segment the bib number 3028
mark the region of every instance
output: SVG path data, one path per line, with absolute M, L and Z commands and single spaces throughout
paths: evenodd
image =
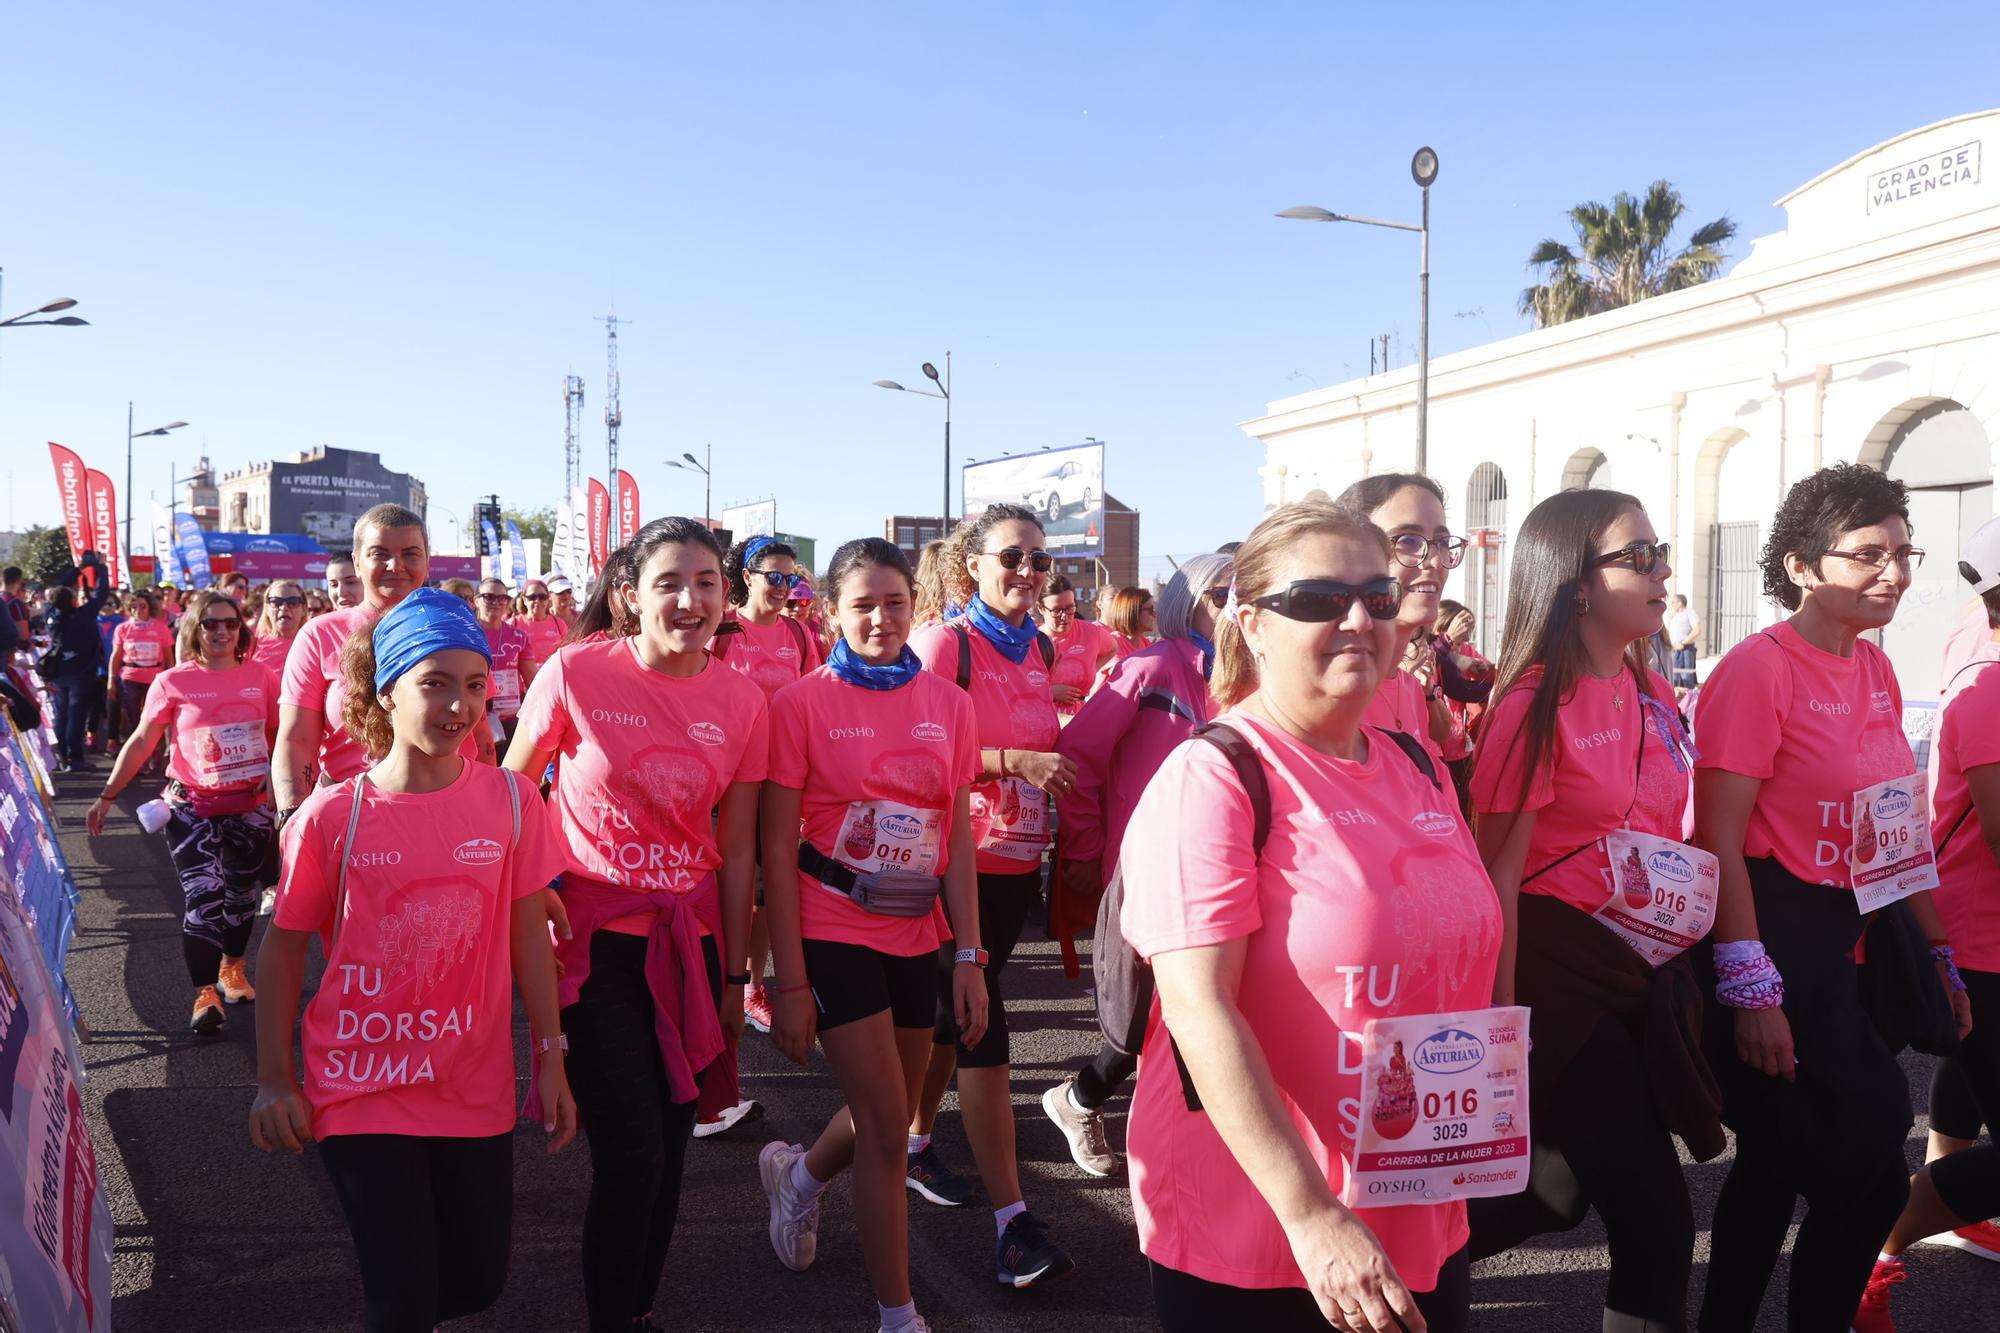
M 1371 1019 L 1364 1030 L 1361 1116 L 1343 1201 L 1353 1208 L 1515 1194 L 1526 1188 L 1529 1164 L 1528 1009 L 1520 1005 L 1480 1010 Z

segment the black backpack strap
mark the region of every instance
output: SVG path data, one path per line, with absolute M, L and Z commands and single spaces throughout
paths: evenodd
M 1377 727 L 1373 729 L 1391 740 L 1430 782 L 1434 789 L 1441 789 L 1441 781 L 1432 757 L 1416 737 L 1404 731 L 1388 728 Z
M 956 683 L 960 689 L 969 693 L 972 678 L 971 645 L 969 632 L 962 621 L 953 621 L 950 626 L 957 639 L 958 649 L 958 659 L 956 671 Z
M 781 620 L 787 625 L 799 654 L 799 676 L 804 676 L 808 671 L 811 656 L 804 627 L 796 620 L 788 616 L 780 616 Z
M 1057 655 L 1052 641 L 1046 633 L 1038 630 L 1036 636 L 1036 643 L 1046 669 L 1053 671 Z
M 734 640 L 732 636 L 739 636 L 744 632 L 741 623 L 733 613 L 726 613 L 711 640 L 709 646 L 709 654 L 717 660 L 726 660 L 729 649 Z
M 1199 725 L 1199 719 L 1189 707 L 1169 690 L 1161 688 L 1150 688 L 1141 692 L 1137 700 L 1136 707 L 1138 711 L 1152 710 L 1161 711 Z

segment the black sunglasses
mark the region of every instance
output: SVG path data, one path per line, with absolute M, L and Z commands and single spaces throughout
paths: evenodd
M 1293 582 L 1281 591 L 1256 599 L 1251 605 L 1271 610 L 1288 619 L 1309 623 L 1321 623 L 1344 620 L 1357 598 L 1372 619 L 1381 620 L 1394 618 L 1403 596 L 1403 590 L 1396 581 L 1385 577 L 1359 586 L 1332 580 L 1307 580 Z
M 1009 546 L 998 551 L 981 553 L 998 559 L 1002 566 L 1009 571 L 1017 570 L 1025 559 L 1033 572 L 1046 572 L 1053 567 L 1054 557 L 1046 549 L 1027 552 L 1017 546 Z
M 1671 544 L 1667 542 L 1637 542 L 1615 551 L 1596 556 L 1591 563 L 1594 569 L 1621 562 L 1628 562 L 1636 573 L 1643 576 L 1651 574 L 1662 563 L 1668 560 Z
M 526 602 L 540 602 L 549 600 L 549 596 L 546 592 L 539 594 L 522 594 L 522 600 Z
M 479 600 L 485 603 L 503 605 L 512 601 L 511 596 L 505 593 L 489 594 L 479 594 Z
M 771 588 L 783 587 L 788 589 L 797 587 L 805 581 L 805 575 L 798 573 L 790 573 L 774 570 L 760 571 L 765 584 Z
M 235 632 L 239 631 L 243 622 L 239 617 L 230 617 L 225 619 L 214 619 L 204 618 L 201 623 L 201 627 L 204 632 L 216 632 L 220 631 Z
M 1205 594 L 1207 599 L 1215 609 L 1220 610 L 1226 607 L 1230 593 L 1230 588 L 1226 585 L 1209 588 Z
M 281 607 L 294 607 L 304 605 L 306 599 L 302 596 L 282 596 L 280 597 L 266 597 L 266 605 Z

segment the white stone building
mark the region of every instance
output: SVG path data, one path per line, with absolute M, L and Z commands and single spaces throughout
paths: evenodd
M 1636 493 L 1673 546 L 1676 583 L 1704 621 L 1703 656 L 1719 653 L 1777 614 L 1762 596 L 1756 561 L 1768 520 L 1789 484 L 1826 463 L 1855 460 L 1881 467 L 1910 484 L 1916 543 L 1930 553 L 1885 640 L 1910 699 L 1935 698 L 1942 641 L 1969 601 L 1955 570 L 1960 539 L 1992 513 L 2000 423 L 2000 162 L 1989 172 L 1984 151 L 2000 151 L 2000 110 L 1944 120 L 1870 148 L 1784 196 L 1786 230 L 1759 239 L 1727 275 L 1704 286 L 1432 360 L 1430 374 L 1428 471 L 1447 488 L 1453 525 L 1477 542 L 1449 593 L 1476 609 L 1485 646 L 1498 645 L 1510 541 L 1533 503 L 1567 486 L 1596 485 Z M 1414 462 L 1416 373 L 1412 366 L 1276 402 L 1243 428 L 1263 444 L 1266 509 L 1320 490 L 1331 495 L 1367 473 L 1406 469 Z

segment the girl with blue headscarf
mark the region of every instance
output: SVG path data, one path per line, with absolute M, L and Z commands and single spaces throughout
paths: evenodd
M 258 960 L 264 991 L 258 1017 L 259 1086 L 249 1119 L 253 1143 L 267 1151 L 316 1141 L 349 1225 L 362 1275 L 367 1330 L 424 1328 L 485 1309 L 496 1301 L 506 1277 L 512 1205 L 512 1129 L 516 1119 L 509 979 L 518 984 L 529 1019 L 537 1066 L 531 1095 L 554 1153 L 575 1137 L 576 1111 L 566 1076 L 553 957 L 541 892 L 565 863 L 532 784 L 515 772 L 471 761 L 459 754 L 466 732 L 483 725 L 491 665 L 485 636 L 469 607 L 454 594 L 420 588 L 349 639 L 342 652 L 345 727 L 366 749 L 373 768 L 309 795 L 283 829 L 283 878 Z M 303 1085 L 291 1057 L 307 940 L 320 933 L 328 962 L 322 984 L 302 1018 Z

